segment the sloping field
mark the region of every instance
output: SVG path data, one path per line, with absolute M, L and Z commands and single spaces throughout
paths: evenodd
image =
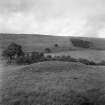
M 48 47 L 52 49 L 53 52 L 62 51 L 68 51 L 72 49 L 81 49 L 77 47 L 75 47 L 73 46 L 70 40 L 70 38 L 74 38 L 72 37 L 56 36 L 47 35 L 33 34 L 0 34 L 0 49 L 4 49 L 9 44 L 12 42 L 16 42 L 18 44 L 22 45 L 24 50 L 31 51 L 35 50 L 42 51 L 46 48 Z M 99 38 L 92 38 L 82 37 L 78 37 L 76 38 L 86 40 L 93 43 L 93 47 L 92 45 L 91 48 L 96 49 L 105 50 L 105 39 Z M 56 44 L 56 43 L 60 46 L 56 49 L 54 49 L 54 44 Z
M 42 35 L 34 34 L 36 35 L 30 34 L 0 34 L 0 48 L 3 49 L 7 47 L 11 42 L 14 42 L 18 44 L 22 45 L 23 49 L 27 51 L 35 51 L 33 50 L 38 51 L 44 51 L 45 48 L 50 48 L 54 50 L 54 44 L 58 43 L 57 44 L 61 47 L 58 48 L 59 51 L 63 51 L 68 50 L 68 48 L 71 46 L 72 48 L 72 45 L 70 45 L 69 39 L 66 37 L 54 36 Z
M 50 62 L 46 62 L 38 63 L 23 67 L 18 67 L 13 70 L 13 69 L 8 68 L 8 72 L 4 66 L 4 70 L 2 73 L 2 89 L 1 87 L 2 95 L 2 100 L 1 105 L 104 105 L 105 99 L 105 67 L 89 66 L 88 66 L 78 63 L 61 62 L 55 61 L 48 61 Z M 92 103 L 97 103 L 99 102 L 101 104 L 94 104 Z
M 64 52 L 54 53 L 45 54 L 45 56 L 51 55 L 52 57 L 57 56 L 70 56 L 77 59 L 81 58 L 89 60 L 89 61 L 100 62 L 104 60 L 105 62 L 105 50 L 78 50 L 74 51 L 70 51 L 66 52 L 68 51 Z

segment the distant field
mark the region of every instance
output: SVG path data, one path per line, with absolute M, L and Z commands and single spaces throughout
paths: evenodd
M 3 49 L 7 47 L 11 42 L 14 42 L 21 45 L 25 51 L 44 51 L 45 48 L 49 48 L 53 49 L 53 51 L 55 50 L 60 51 L 64 51 L 70 49 L 68 48 L 73 46 L 70 44 L 70 43 L 68 38 L 66 37 L 51 36 L 45 35 L 36 35 L 38 34 L 34 35 L 30 34 L 26 35 L 22 34 L 24 35 L 19 34 L 21 35 L 11 34 L 5 34 L 7 35 L 3 34 L 4 35 L 0 34 L 0 48 Z M 54 44 L 56 44 L 56 42 L 59 46 L 58 50 L 56 49 L 54 49 Z
M 32 34 L 0 34 L 0 49 L 4 49 L 5 48 L 12 42 L 14 42 L 18 44 L 22 45 L 23 49 L 26 51 L 44 51 L 45 48 L 51 48 L 52 52 L 71 51 L 69 50 L 75 49 L 77 50 L 82 48 L 77 47 L 74 47 L 71 42 L 70 39 L 70 38 L 74 38 L 73 37 L 69 37 L 57 36 L 44 35 Z M 104 50 L 105 48 L 105 39 L 94 38 L 78 37 L 76 38 L 81 39 L 89 41 L 93 43 L 93 46 L 90 47 L 93 49 Z M 54 44 L 58 44 L 60 46 L 56 48 L 54 48 Z
M 101 62 L 99 61 L 105 60 L 105 50 L 100 51 L 98 50 L 78 50 L 76 51 L 71 51 L 65 52 L 53 53 L 45 54 L 45 56 L 50 55 L 54 57 L 55 56 L 69 56 L 79 59 L 77 58 L 82 58 L 87 59 L 91 61 L 91 60 L 97 62 Z
M 78 47 L 74 47 L 70 40 L 71 37 L 72 39 L 72 37 L 54 36 L 42 35 L 34 34 L 36 35 L 30 34 L 0 34 L 0 56 L 2 51 L 2 50 L 6 48 L 11 42 L 14 42 L 21 45 L 22 46 L 24 51 L 38 51 L 45 52 L 45 48 L 50 48 L 52 52 L 51 55 L 69 55 L 76 58 L 84 58 L 90 60 L 92 60 L 97 62 L 103 60 L 105 60 L 105 39 L 92 38 L 78 37 L 78 38 L 89 41 L 93 43 L 93 45 L 90 50 L 89 48 L 87 49 L 82 49 Z M 54 47 L 54 44 L 58 44 L 58 48 Z M 73 51 L 74 50 L 76 51 Z
M 14 70 L 10 68 L 4 67 L 4 69 L 8 69 L 3 71 L 2 78 L 3 83 L 2 84 L 2 90 L 1 88 L 3 101 L 2 101 L 1 105 L 81 105 L 80 103 L 84 102 L 84 99 L 86 102 L 86 100 L 91 102 L 95 101 L 95 102 L 104 97 L 105 91 L 105 67 L 88 66 L 78 63 L 60 62 L 54 61 L 50 61 L 48 62 L 42 62 L 23 67 L 15 68 L 14 66 Z M 105 104 L 101 104 L 99 105 L 103 105 Z M 103 101 L 105 101 L 104 98 Z M 82 104 L 85 105 L 87 104 Z

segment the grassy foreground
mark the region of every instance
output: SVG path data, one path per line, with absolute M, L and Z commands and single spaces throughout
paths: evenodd
M 4 69 L 2 75 L 2 87 L 0 91 L 2 92 L 2 96 L 0 105 L 105 105 L 105 72 L 104 67 L 88 66 L 79 63 L 75 63 L 56 61 L 48 61 L 50 62 L 45 62 L 33 64 L 28 66 L 18 67 L 14 68 L 10 67 L 2 68 Z

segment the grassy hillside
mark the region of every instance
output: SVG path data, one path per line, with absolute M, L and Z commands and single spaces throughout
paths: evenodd
M 70 46 L 72 47 L 70 44 L 69 39 L 65 37 L 51 36 L 43 35 L 39 35 L 35 34 L 37 35 L 27 34 L 18 35 L 16 34 L 5 34 L 7 35 L 3 34 L 0 34 L 0 48 L 4 48 L 9 44 L 12 42 L 15 42 L 23 46 L 24 50 L 32 51 L 35 50 L 42 51 L 46 48 L 50 48 L 54 50 L 54 44 L 56 44 L 56 42 L 59 46 L 58 50 L 61 51 L 68 50 Z
M 83 37 L 78 37 L 78 38 L 89 41 L 93 43 L 93 49 L 105 50 L 105 38 L 95 38 Z
M 95 62 L 99 62 L 103 60 L 105 60 L 105 39 L 97 38 L 78 37 L 76 37 L 76 39 L 80 39 L 91 42 L 92 43 L 93 43 L 92 47 L 91 45 L 89 50 L 89 48 L 87 49 L 82 48 L 73 46 L 73 45 L 70 39 L 74 37 L 55 36 L 43 35 L 34 34 L 36 35 L 32 34 L 0 34 L 0 54 L 1 52 L 4 48 L 5 48 L 12 42 L 16 42 L 18 44 L 22 45 L 23 49 L 26 51 L 42 51 L 42 53 L 45 49 L 46 48 L 50 48 L 52 52 L 50 55 L 56 56 L 67 55 L 67 56 L 70 55 L 72 57 L 77 58 L 75 59 L 82 58 L 95 61 Z M 58 44 L 58 47 L 54 47 L 54 44 Z M 74 49 L 76 50 L 73 50 Z
M 0 91 L 1 101 L 0 105 L 104 105 L 105 103 L 105 67 L 97 66 L 89 66 L 79 63 L 66 62 L 56 61 L 48 61 L 44 62 L 36 63 L 35 64 L 24 66 L 9 65 L 7 67 L 0 62 L 0 74 L 1 78 L 0 79 L 0 83 L 3 85 L 0 85 Z M 105 56 L 105 39 L 89 38 L 77 37 L 80 39 L 86 40 L 92 42 L 93 44 L 90 49 L 85 49 L 73 46 L 70 40 L 71 37 L 52 36 L 44 35 L 20 34 L 0 34 L 0 52 L 5 48 L 12 42 L 16 42 L 18 44 L 22 45 L 24 50 L 31 51 L 44 51 L 45 48 L 50 48 L 52 51 L 51 55 L 69 55 L 75 58 L 85 58 L 89 60 L 99 61 L 104 60 Z M 59 46 L 55 49 L 54 44 L 58 44 Z M 71 49 L 75 49 L 74 51 L 70 51 Z
M 2 92 L 2 97 L 3 99 L 1 105 L 104 105 L 105 99 L 104 95 L 105 93 L 105 69 L 104 67 L 100 67 L 88 66 L 82 64 L 76 63 L 61 62 L 53 61 L 49 61 L 51 62 L 46 62 L 33 64 L 29 66 L 21 67 L 17 68 L 19 67 L 13 69 L 5 67 L 2 69 L 4 69 L 2 75 L 2 81 L 3 81 L 1 90 Z M 94 102 L 98 103 L 99 102 L 101 104 L 85 104 L 88 103 L 94 103 Z
M 98 50 L 78 50 L 74 51 L 69 51 L 59 52 L 53 53 L 45 54 L 45 56 L 51 55 L 52 57 L 57 56 L 70 56 L 77 59 L 81 58 L 86 59 L 90 61 L 98 62 L 105 61 L 105 50 L 100 50 L 102 51 Z
M 45 48 L 49 47 L 51 48 L 53 52 L 62 51 L 67 51 L 71 49 L 81 49 L 77 47 L 75 47 L 73 46 L 70 40 L 70 38 L 73 38 L 71 37 L 54 36 L 42 35 L 34 34 L 0 34 L 0 49 L 2 49 L 6 47 L 8 47 L 6 46 L 12 42 L 15 42 L 22 45 L 25 51 L 26 50 L 31 51 L 36 50 L 41 51 L 39 50 L 43 51 Z M 77 37 L 77 38 L 89 41 L 93 43 L 93 47 L 92 45 L 91 48 L 96 49 L 101 49 L 99 50 L 105 49 L 105 39 L 89 38 L 81 37 Z M 54 48 L 54 44 L 56 44 L 56 43 L 60 46 L 56 49 Z

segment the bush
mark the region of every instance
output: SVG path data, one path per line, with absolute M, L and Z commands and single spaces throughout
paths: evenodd
M 31 57 L 30 58 L 32 62 L 37 62 L 43 59 L 44 58 L 44 54 L 39 52 L 32 52 Z
M 45 60 L 44 55 L 43 53 L 36 52 L 32 52 L 31 55 L 27 54 L 27 55 L 16 58 L 15 61 L 16 64 L 31 64 L 37 62 L 44 61 Z
M 13 42 L 14 43 L 12 43 L 8 46 L 7 47 L 2 53 L 2 55 L 7 61 L 8 59 L 9 64 L 10 62 L 11 64 L 14 59 L 24 55 L 24 53 L 22 49 L 21 45 L 19 45 Z
M 89 65 L 96 65 L 98 64 L 93 61 L 89 61 Z
M 59 47 L 59 45 L 58 44 L 54 44 L 54 47 Z
M 47 55 L 46 57 L 47 59 L 51 59 L 53 57 L 51 55 Z
M 45 52 L 47 53 L 51 53 L 51 49 L 49 48 L 45 48 Z
M 105 61 L 104 60 L 102 61 L 96 64 L 99 65 L 105 65 Z
M 77 60 L 81 63 L 89 65 L 89 61 L 85 59 L 81 58 L 80 58 Z
M 93 44 L 91 42 L 83 40 L 76 38 L 72 38 L 70 39 L 72 43 L 75 47 L 87 48 L 91 48 L 89 47 Z
M 20 57 L 18 57 L 15 61 L 15 63 L 20 65 L 25 64 L 31 64 L 32 62 L 31 58 L 30 57 L 26 57 L 22 56 Z
M 18 57 L 15 61 L 16 64 L 24 64 L 25 62 L 25 58 L 23 57 Z

